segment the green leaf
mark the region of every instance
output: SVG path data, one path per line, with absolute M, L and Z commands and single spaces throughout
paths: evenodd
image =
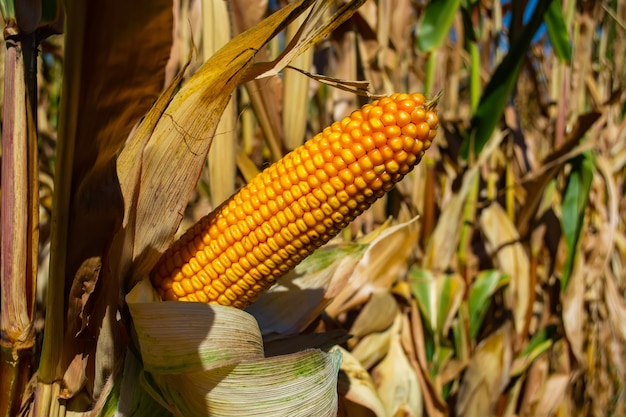
M 528 23 L 523 29 L 520 36 L 516 38 L 507 54 L 499 65 L 485 88 L 477 109 L 472 119 L 471 128 L 461 150 L 462 156 L 467 159 L 471 149 L 476 156 L 481 151 L 491 136 L 503 113 L 517 80 L 520 69 L 525 59 L 533 37 L 543 21 L 543 17 L 551 2 L 545 2 L 539 1 Z
M 368 245 L 356 243 L 344 243 L 346 244 L 324 246 L 303 260 L 302 263 L 296 266 L 295 271 L 299 274 L 311 274 L 326 270 L 328 268 L 340 260 L 350 256 L 358 256 L 362 255 L 368 247 Z
M 558 333 L 558 327 L 555 325 L 549 325 L 536 333 L 523 350 L 518 358 L 513 363 L 511 371 L 511 376 L 521 376 L 540 355 L 544 353 L 561 337 Z
M 562 217 L 561 221 L 567 249 L 566 260 L 563 266 L 561 284 L 562 289 L 566 288 L 573 268 L 573 264 L 576 256 L 580 234 L 583 224 L 585 209 L 589 200 L 589 193 L 593 176 L 593 170 L 591 156 L 588 152 L 573 159 L 572 164 L 572 169 L 568 177 L 563 196 Z
M 560 338 L 558 334 L 558 329 L 557 325 L 553 324 L 542 329 L 529 341 L 527 346 L 522 350 L 522 355 L 527 355 L 531 354 L 542 346 L 546 341 L 550 341 L 554 342 Z
M 468 302 L 469 307 L 470 329 L 470 334 L 472 339 L 476 339 L 486 313 L 490 304 L 490 299 L 497 290 L 508 283 L 511 278 L 507 275 L 503 274 L 496 270 L 491 270 L 487 271 L 482 271 L 471 285 Z
M 0 0 L 0 12 L 2 15 L 3 19 L 5 23 L 9 21 L 10 20 L 14 20 L 15 18 L 15 13 L 14 0 Z
M 422 20 L 417 29 L 417 40 L 418 48 L 423 52 L 429 52 L 440 46 L 448 34 L 456 13 L 460 5 L 461 0 L 433 0 L 428 3 Z
M 410 272 L 410 280 L 412 293 L 416 300 L 421 313 L 428 328 L 432 333 L 435 326 L 434 323 L 436 319 L 433 309 L 434 309 L 432 305 L 436 300 L 434 300 L 429 291 L 430 287 L 430 282 L 435 279 L 429 271 L 422 269 L 415 269 Z
M 125 359 L 123 370 L 116 375 L 113 385 L 106 394 L 106 400 L 101 409 L 96 406 L 90 415 L 101 417 L 112 417 L 121 415 L 137 417 L 167 417 L 173 415 L 165 407 L 155 400 L 155 391 L 159 392 L 157 387 L 152 387 L 146 379 L 150 375 L 143 372 L 141 361 L 132 350 L 128 350 Z
M 444 346 L 440 345 L 436 347 L 432 360 L 430 370 L 430 374 L 432 378 L 436 378 L 441 371 L 454 355 L 454 349 Z
M 545 15 L 545 22 L 552 46 L 557 57 L 562 61 L 569 62 L 571 59 L 572 50 L 567 27 L 563 15 L 562 9 L 559 1 L 555 0 L 551 0 L 550 6 Z
M 453 318 L 456 314 L 459 308 L 465 288 L 463 279 L 457 275 L 446 275 L 434 276 L 429 271 L 421 269 L 415 269 L 410 272 L 410 283 L 413 295 L 416 299 L 421 312 L 430 330 L 441 338 L 446 334 L 451 324 Z

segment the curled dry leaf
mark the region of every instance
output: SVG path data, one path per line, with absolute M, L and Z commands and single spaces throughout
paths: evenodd
M 295 58 L 328 35 L 353 15 L 366 0 L 351 0 L 346 2 L 336 11 L 329 17 L 326 12 L 332 2 L 324 1 L 315 2 L 308 15 L 304 23 L 278 58 L 272 62 L 262 63 L 257 64 L 249 72 L 246 76 L 247 79 L 256 78 L 261 78 L 278 74 L 283 69 Z
M 398 311 L 398 306 L 393 296 L 388 292 L 377 292 L 372 294 L 371 298 L 364 306 L 350 329 L 350 333 L 353 337 L 358 338 L 365 336 L 371 333 L 383 331 L 393 324 L 394 320 Z
M 416 223 L 419 218 L 415 217 L 409 221 L 386 228 L 373 240 L 356 266 L 353 273 L 342 290 L 336 296 L 326 310 L 330 316 L 335 317 L 341 313 L 365 302 L 374 291 L 389 291 L 393 284 L 406 270 L 407 259 L 413 248 L 417 235 Z
M 373 415 L 377 417 L 387 417 L 385 408 L 379 396 L 368 372 L 356 358 L 350 353 L 342 348 L 338 348 L 343 357 L 338 384 L 338 388 L 340 396 L 339 415 L 343 417 L 368 417 Z
M 310 6 L 312 0 L 301 0 L 287 6 L 235 38 L 214 54 L 182 87 L 166 104 L 160 112 L 150 114 L 131 138 L 118 159 L 118 172 L 125 202 L 132 202 L 132 206 L 126 208 L 127 215 L 124 220 L 123 235 L 118 239 L 132 242 L 133 278 L 139 280 L 148 273 L 162 252 L 169 246 L 182 219 L 182 214 L 203 168 L 218 122 L 234 88 L 241 82 L 244 74 L 250 67 L 257 52 L 286 25 Z
M 561 294 L 561 299 L 563 311 L 563 324 L 566 336 L 571 350 L 574 356 L 579 363 L 586 363 L 585 347 L 585 318 L 586 312 L 584 307 L 585 303 L 585 268 L 582 257 L 576 257 L 574 265 L 567 288 Z
M 381 332 L 371 333 L 363 337 L 355 347 L 351 351 L 352 355 L 367 369 L 369 369 L 385 357 L 389 350 L 393 333 L 393 326 Z
M 249 306 L 246 311 L 254 316 L 257 320 L 264 336 L 296 334 L 303 329 L 320 314 L 340 289 L 344 287 L 349 279 L 356 264 L 362 258 L 366 245 L 346 243 L 347 244 L 329 244 L 319 249 L 297 267 L 295 271 L 281 278 L 279 282 L 271 288 L 254 303 Z

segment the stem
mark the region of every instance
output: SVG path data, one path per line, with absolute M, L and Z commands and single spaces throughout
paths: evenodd
M 424 85 L 424 92 L 427 97 L 433 97 L 433 88 L 435 80 L 436 74 L 436 70 L 437 50 L 434 50 L 429 53 L 427 60 L 427 64 Z
M 478 199 L 478 195 L 480 191 L 480 175 L 477 173 L 473 180 L 471 187 L 468 193 L 463 212 L 463 221 L 461 229 L 459 248 L 458 256 L 459 268 L 462 271 L 468 288 L 471 283 L 469 276 L 473 274 L 468 274 L 466 269 L 468 256 L 467 257 L 467 252 L 470 247 L 475 223 L 476 208 Z
M 436 176 L 435 163 L 431 158 L 426 158 L 424 162 L 426 166 L 426 174 L 424 196 L 424 201 L 422 219 L 421 243 L 422 247 L 426 248 L 435 226 L 435 199 L 434 195 L 435 189 L 435 180 Z
M 2 348 L 0 366 L 2 392 L 0 396 L 0 416 L 17 415 L 22 401 L 21 397 L 29 377 L 32 351 L 35 341 L 32 319 L 34 314 L 36 281 L 38 258 L 38 197 L 36 127 L 35 120 L 37 97 L 36 70 L 36 34 L 20 34 L 10 21 L 5 29 L 6 44 L 4 90 L 4 116 L 2 134 L 2 178 L 1 229 L 2 233 L 0 299 L 2 304 L 0 319 L 0 344 Z
M 469 49 L 471 63 L 470 68 L 470 103 L 472 114 L 477 110 L 480 99 L 481 90 L 480 79 L 480 55 L 477 43 L 473 41 L 468 41 L 468 51 Z

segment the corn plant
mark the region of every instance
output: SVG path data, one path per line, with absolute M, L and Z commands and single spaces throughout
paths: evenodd
M 470 0 L 343 2 L 303 0 L 287 5 L 243 0 L 227 2 L 115 2 L 89 4 L 42 2 L 42 8 L 3 2 L 5 30 L 2 178 L 2 349 L 0 402 L 2 415 L 199 415 L 482 416 L 621 415 L 626 413 L 624 234 L 624 110 L 626 6 L 621 1 L 587 2 L 569 0 L 486 2 Z M 380 165 L 370 148 L 372 107 L 393 131 L 405 117 L 382 109 L 383 96 L 396 92 L 424 92 L 423 114 L 420 146 L 380 141 Z M 402 153 L 418 155 L 407 167 Z

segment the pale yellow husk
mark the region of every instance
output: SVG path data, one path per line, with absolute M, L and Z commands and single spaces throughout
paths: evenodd
M 151 302 L 153 291 L 148 281 L 142 281 L 126 296 L 134 324 L 145 371 L 142 381 L 146 389 L 155 399 L 176 416 L 238 416 L 245 415 L 268 416 L 334 416 L 337 411 L 337 379 L 342 356 L 338 351 L 329 353 L 313 349 L 291 354 L 265 358 L 262 337 L 255 319 L 246 312 L 228 307 L 198 303 Z

